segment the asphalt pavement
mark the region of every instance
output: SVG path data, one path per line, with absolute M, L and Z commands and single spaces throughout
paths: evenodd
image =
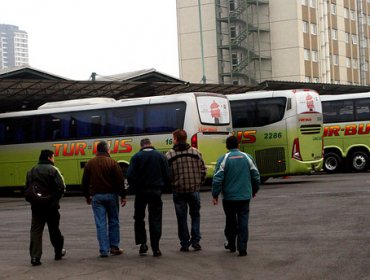
M 143 258 L 138 255 L 139 246 L 134 245 L 133 202 L 134 196 L 129 196 L 127 205 L 120 211 L 121 229 L 121 247 L 125 250 L 123 255 L 100 259 L 91 207 L 87 205 L 82 197 L 77 196 L 65 197 L 61 202 L 61 230 L 65 237 L 65 247 L 68 253 L 62 261 L 55 261 L 46 226 L 44 233 L 42 266 L 31 267 L 28 250 L 30 222 L 30 206 L 20 197 L 0 197 L 0 279 L 188 279 L 283 279 L 370 279 L 370 173 L 301 176 L 268 180 L 251 204 L 250 217 L 250 239 L 248 245 L 248 257 L 238 257 L 236 253 L 227 252 L 223 247 L 224 214 L 221 205 L 213 206 L 209 190 L 202 192 L 201 226 L 203 251 L 180 252 L 177 234 L 177 225 L 171 194 L 163 195 L 164 206 L 162 239 L 160 245 L 163 256 L 155 259 L 151 254 Z

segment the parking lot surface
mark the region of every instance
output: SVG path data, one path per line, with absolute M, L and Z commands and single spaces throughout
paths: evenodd
M 225 218 L 221 205 L 213 206 L 210 191 L 201 192 L 202 206 L 201 213 L 202 251 L 181 252 L 177 236 L 177 225 L 171 194 L 163 194 L 164 207 L 161 245 L 162 257 L 156 259 L 150 255 L 143 257 L 138 256 L 139 247 L 134 244 L 133 207 L 133 196 L 129 196 L 127 205 L 120 211 L 121 225 L 121 247 L 125 250 L 123 255 L 106 258 L 99 258 L 95 227 L 91 209 L 80 196 L 65 197 L 61 202 L 61 230 L 65 237 L 66 257 L 60 261 L 54 261 L 53 249 L 50 243 L 47 228 L 44 230 L 42 265 L 37 267 L 31 267 L 28 251 L 30 220 L 30 206 L 20 197 L 0 197 L 0 279 L 193 279 L 366 279 L 370 279 L 370 173 L 348 174 L 301 176 L 268 180 L 251 204 L 250 219 L 250 239 L 248 245 L 248 257 L 238 257 L 236 253 L 229 253 L 223 248 L 224 238 L 223 231 Z

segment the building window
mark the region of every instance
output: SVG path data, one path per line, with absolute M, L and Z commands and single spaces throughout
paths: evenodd
M 344 18 L 348 19 L 349 17 L 349 9 L 348 8 L 344 8 Z
M 367 24 L 370 25 L 370 15 L 368 15 L 367 18 Z
M 331 4 L 331 14 L 336 15 L 337 13 L 337 8 L 336 4 L 332 3 Z
M 368 61 L 365 61 L 363 68 L 363 70 L 367 72 L 368 70 Z
M 356 59 L 352 59 L 352 67 L 355 69 L 359 68 L 358 67 L 358 60 Z
M 230 37 L 231 39 L 235 39 L 236 37 L 236 27 L 235 26 L 231 26 L 230 29 Z
M 351 20 L 356 20 L 356 12 L 354 10 L 350 10 Z
M 309 61 L 310 59 L 310 50 L 308 49 L 304 49 L 304 59 L 305 61 Z
M 314 50 L 311 52 L 312 57 L 312 61 L 317 62 L 318 60 L 318 51 Z
M 345 42 L 348 43 L 349 43 L 350 39 L 350 35 L 347 31 L 345 34 Z
M 311 34 L 313 35 L 317 35 L 317 25 L 315 23 L 311 23 L 310 27 L 311 29 Z
M 357 42 L 357 34 L 352 34 L 351 38 L 352 36 L 352 44 L 357 44 L 358 40 Z
M 315 8 L 316 8 L 316 0 L 310 0 L 310 7 Z
M 313 77 L 312 82 L 317 83 L 319 83 L 319 78 L 317 77 Z
M 304 33 L 308 33 L 308 27 L 309 25 L 307 21 L 303 21 L 303 31 Z
M 345 59 L 346 63 L 346 67 L 349 68 L 351 68 L 351 58 L 347 57 Z
M 331 32 L 332 37 L 331 35 L 332 39 L 333 40 L 337 40 L 338 38 L 337 32 L 338 33 L 337 29 L 332 29 Z
M 308 4 L 307 0 L 301 0 L 301 4 L 305 6 L 309 5 Z
M 306 76 L 305 75 L 304 82 L 309 83 L 310 81 L 310 77 Z
M 334 54 L 332 56 L 332 64 L 334 65 L 338 65 L 339 63 L 339 59 L 338 55 Z

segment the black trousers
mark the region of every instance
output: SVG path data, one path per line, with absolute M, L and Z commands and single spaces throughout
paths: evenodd
M 249 236 L 248 224 L 249 220 L 249 210 L 250 200 L 239 200 L 241 201 L 233 200 L 223 200 L 223 205 L 224 211 L 226 218 L 225 231 L 224 229 L 225 236 L 230 246 L 235 247 L 240 251 L 247 251 L 247 244 Z
M 159 250 L 159 241 L 161 237 L 162 225 L 162 213 L 163 203 L 161 199 L 161 195 L 154 193 L 145 193 L 143 194 L 136 194 L 134 207 L 135 209 L 134 217 L 135 239 L 136 244 L 142 244 L 147 242 L 147 238 L 145 226 L 145 213 L 146 207 L 148 204 L 149 223 L 150 243 L 153 251 Z
M 40 207 L 32 206 L 32 218 L 30 234 L 30 245 L 29 249 L 31 257 L 41 258 L 42 252 L 42 241 L 43 231 L 46 223 L 48 226 L 49 234 L 51 243 L 54 248 L 55 253 L 60 253 L 63 248 L 64 244 L 64 238 L 59 228 L 60 218 L 60 214 L 58 208 L 54 207 Z

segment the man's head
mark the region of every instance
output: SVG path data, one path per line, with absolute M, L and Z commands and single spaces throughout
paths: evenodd
M 101 153 L 105 153 L 103 152 L 108 153 L 109 151 L 109 146 L 107 142 L 105 141 L 100 141 L 97 146 L 97 151 Z
M 186 143 L 187 138 L 187 134 L 185 130 L 181 129 L 178 129 L 173 132 L 173 139 L 175 144 L 180 143 Z
M 149 147 L 153 145 L 152 144 L 149 138 L 145 138 L 141 140 L 140 143 L 141 148 L 145 147 Z
M 54 162 L 54 152 L 50 150 L 41 150 L 41 152 L 39 158 L 40 161 L 46 161 L 48 160 Z
M 226 147 L 228 150 L 233 149 L 239 148 L 238 147 L 238 141 L 236 137 L 234 136 L 229 136 L 226 140 Z

